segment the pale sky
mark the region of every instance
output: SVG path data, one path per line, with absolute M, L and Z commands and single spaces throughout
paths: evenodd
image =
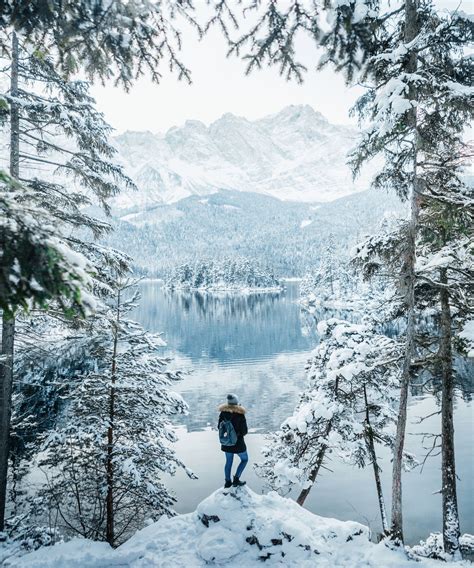
M 147 76 L 140 79 L 128 94 L 120 87 L 95 85 L 92 90 L 99 106 L 109 123 L 119 132 L 126 130 L 149 130 L 153 132 L 164 132 L 173 126 L 182 124 L 188 119 L 198 119 L 208 124 L 227 112 L 253 119 L 276 112 L 291 104 L 309 104 L 324 115 L 333 123 L 355 123 L 348 115 L 349 109 L 362 91 L 359 87 L 346 88 L 342 77 L 328 68 L 317 73 L 315 69 L 319 57 L 310 39 L 301 37 L 297 46 L 297 54 L 304 54 L 303 61 L 309 70 L 302 85 L 293 81 L 289 82 L 280 76 L 276 67 L 253 71 L 250 76 L 245 76 L 245 63 L 235 57 L 226 58 L 226 44 L 219 30 L 214 29 L 200 42 L 194 30 L 190 28 L 185 30 L 181 58 L 191 71 L 193 83 L 189 85 L 184 80 L 180 81 L 163 66 L 163 78 L 161 84 L 154 84 Z M 434 0 L 441 8 L 456 9 L 461 0 Z M 463 9 L 472 8 L 473 2 L 464 0 Z

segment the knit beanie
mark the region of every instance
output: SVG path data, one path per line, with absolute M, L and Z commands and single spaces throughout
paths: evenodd
M 227 403 L 230 405 L 238 405 L 238 399 L 236 395 L 231 393 L 227 395 Z

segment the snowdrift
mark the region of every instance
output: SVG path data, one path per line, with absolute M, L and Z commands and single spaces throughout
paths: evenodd
M 389 550 L 382 544 L 375 545 L 369 541 L 369 531 L 367 527 L 356 522 L 345 522 L 312 514 L 295 503 L 274 493 L 258 495 L 246 487 L 226 489 L 219 489 L 203 501 L 193 513 L 162 519 L 138 532 L 127 542 L 114 551 L 106 544 L 77 539 L 28 554 L 22 557 L 8 560 L 6 566 L 18 568 L 110 568 L 114 567 L 145 568 L 165 568 L 219 566 L 246 568 L 266 566 L 344 568 L 401 568 L 411 566 L 424 567 L 447 566 L 443 563 L 427 559 L 416 563 L 406 559 L 402 552 Z

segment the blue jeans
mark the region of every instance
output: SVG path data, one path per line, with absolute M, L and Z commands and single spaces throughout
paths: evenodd
M 241 460 L 237 468 L 235 476 L 239 479 L 243 472 L 248 462 L 248 456 L 247 451 L 237 454 Z M 234 457 L 235 453 L 225 452 L 226 459 L 225 468 L 225 480 L 231 480 L 231 473 L 233 462 Z

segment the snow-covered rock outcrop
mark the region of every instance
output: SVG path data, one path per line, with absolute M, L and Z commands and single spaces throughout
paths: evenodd
M 203 501 L 193 513 L 162 519 L 138 532 L 127 542 L 114 551 L 106 544 L 77 539 L 7 561 L 6 566 L 18 568 L 110 568 L 114 567 L 129 568 L 194 568 L 214 566 L 225 566 L 229 568 L 248 568 L 266 566 L 337 568 L 405 568 L 411 567 L 428 568 L 447 566 L 441 562 L 423 559 L 417 563 L 407 560 L 402 551 L 391 551 L 383 544 L 374 544 L 369 541 L 369 529 L 358 523 L 321 517 L 313 514 L 297 505 L 294 501 L 281 497 L 275 493 L 258 495 L 246 487 L 226 490 L 219 489 Z

